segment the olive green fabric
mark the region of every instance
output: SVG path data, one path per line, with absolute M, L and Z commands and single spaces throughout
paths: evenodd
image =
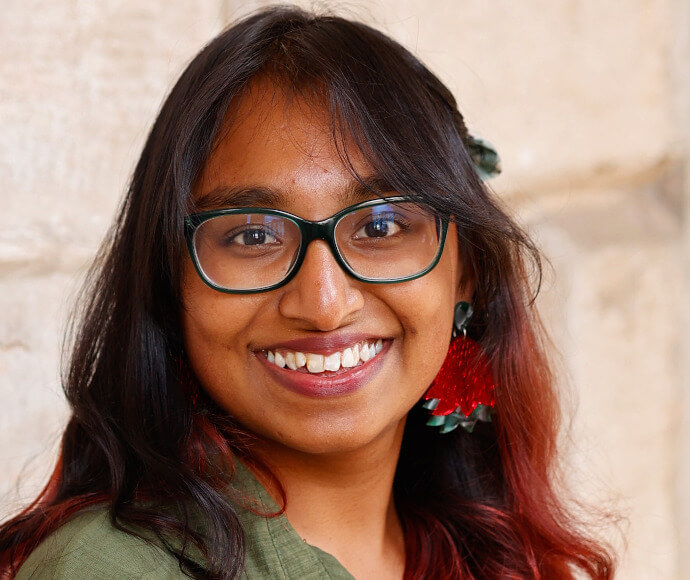
M 79 580 L 124 579 L 169 579 L 188 578 L 180 570 L 177 559 L 162 548 L 114 528 L 105 509 L 98 509 L 80 514 L 54 532 L 33 551 L 16 576 L 16 580 L 38 579 Z M 243 579 L 315 580 L 320 579 L 355 580 L 334 557 L 303 541 L 290 524 L 284 515 L 268 518 L 258 515 L 238 505 L 237 512 L 244 529 L 247 542 L 246 565 Z M 237 473 L 233 483 L 244 495 L 258 500 L 258 509 L 266 513 L 275 513 L 279 508 L 247 468 L 236 461 Z

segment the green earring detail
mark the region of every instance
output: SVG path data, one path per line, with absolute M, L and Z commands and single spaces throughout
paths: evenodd
M 495 406 L 494 391 L 495 387 L 487 357 L 477 342 L 467 337 L 467 327 L 473 313 L 472 305 L 466 302 L 459 302 L 455 309 L 453 333 L 448 353 L 440 370 L 424 397 L 426 403 L 422 405 L 432 413 L 426 424 L 433 427 L 440 427 L 440 433 L 447 433 L 461 426 L 467 431 L 471 433 L 478 421 L 490 422 Z

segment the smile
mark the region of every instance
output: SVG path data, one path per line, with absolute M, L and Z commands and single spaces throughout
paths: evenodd
M 367 339 L 352 343 L 341 351 L 333 351 L 332 347 L 348 345 L 339 339 L 340 345 L 333 344 L 330 348 L 322 344 L 317 346 L 314 341 L 305 341 L 303 345 L 295 344 L 297 348 L 301 346 L 304 350 L 290 350 L 279 346 L 254 352 L 256 359 L 277 384 L 294 393 L 314 398 L 329 398 L 353 394 L 371 383 L 385 365 L 386 357 L 394 341 L 389 339 Z M 320 347 L 324 349 L 321 353 L 309 353 L 309 349 L 316 350 Z
M 327 354 L 304 353 L 299 351 L 279 350 L 268 350 L 262 352 L 268 362 L 278 367 L 313 374 L 320 374 L 328 371 L 337 373 L 341 368 L 348 369 L 357 367 L 377 356 L 383 349 L 383 339 L 362 341 L 342 350 Z

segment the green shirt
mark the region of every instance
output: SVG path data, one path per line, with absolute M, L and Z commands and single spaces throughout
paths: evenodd
M 80 513 L 50 535 L 34 550 L 19 571 L 16 580 L 37 579 L 79 580 L 122 579 L 167 579 L 188 578 L 180 570 L 177 559 L 162 548 L 114 528 L 111 524 L 106 508 Z M 268 518 L 257 515 L 237 504 L 236 509 L 245 532 L 247 549 L 243 579 L 315 580 L 320 579 L 355 580 L 334 557 L 302 540 L 284 515 Z M 278 507 L 255 477 L 238 461 L 234 461 L 238 471 L 232 483 L 245 494 L 257 499 L 265 513 L 275 513 Z

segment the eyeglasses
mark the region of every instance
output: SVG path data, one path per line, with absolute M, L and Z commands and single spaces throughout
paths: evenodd
M 200 277 L 209 286 L 221 292 L 242 294 L 268 291 L 286 284 L 296 275 L 305 257 L 308 245 L 318 238 L 327 242 L 338 264 L 355 279 L 370 283 L 392 283 L 410 280 L 423 276 L 436 266 L 442 253 L 448 226 L 447 220 L 439 216 L 431 207 L 401 196 L 366 201 L 346 208 L 329 218 L 319 221 L 310 221 L 280 210 L 264 208 L 236 208 L 202 212 L 185 217 L 185 237 L 191 258 Z

